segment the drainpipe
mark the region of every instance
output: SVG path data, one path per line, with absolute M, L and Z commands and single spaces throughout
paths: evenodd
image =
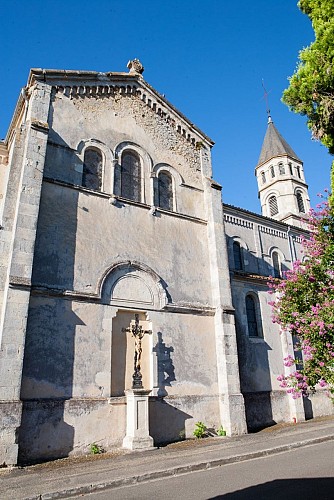
M 290 226 L 288 226 L 287 233 L 288 242 L 289 246 L 289 250 L 290 254 L 291 262 L 294 262 L 296 260 L 294 250 L 292 244 L 290 233 L 291 229 Z

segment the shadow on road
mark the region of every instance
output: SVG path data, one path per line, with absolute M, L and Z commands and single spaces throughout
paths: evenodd
M 334 500 L 334 478 L 309 478 L 307 479 L 281 479 L 268 482 L 223 495 L 212 497 L 207 500 L 215 500 L 219 499 L 230 500 L 276 500 L 280 499 L 289 500 L 313 500 L 317 499 L 326 500 Z

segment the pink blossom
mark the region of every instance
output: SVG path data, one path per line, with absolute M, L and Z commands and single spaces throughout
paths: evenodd
M 290 355 L 288 355 L 288 356 L 284 358 L 284 366 L 289 367 L 293 365 L 294 365 L 295 361 L 293 357 Z

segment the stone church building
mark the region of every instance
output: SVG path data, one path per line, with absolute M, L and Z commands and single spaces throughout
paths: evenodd
M 111 73 L 33 69 L 21 93 L 6 138 L 0 144 L 0 463 L 13 464 L 85 453 L 93 442 L 108 450 L 121 446 L 128 432 L 129 402 L 133 379 L 135 344 L 131 329 L 137 314 L 143 333 L 140 351 L 142 384 L 148 394 L 147 415 L 141 415 L 155 444 L 191 437 L 197 420 L 216 430 L 222 424 L 230 437 L 278 422 L 300 420 L 332 412 L 331 404 L 320 391 L 304 400 L 292 400 L 279 386 L 277 376 L 292 369 L 283 366 L 283 357 L 294 353 L 291 336 L 271 322 L 267 276 L 281 277 L 296 258 L 301 258 L 301 239 L 305 232 L 304 218 L 310 206 L 302 162 L 280 134 L 270 118 L 256 170 L 262 215 L 221 203 L 221 186 L 212 179 L 211 140 L 143 79 L 143 67 L 137 59 L 128 64 L 129 72 Z

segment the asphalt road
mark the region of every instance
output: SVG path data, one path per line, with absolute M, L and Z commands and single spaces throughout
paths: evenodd
M 90 494 L 83 496 L 88 499 L 101 500 L 111 499 L 116 500 L 144 499 L 175 500 L 206 500 L 223 498 L 227 500 L 317 500 L 334 500 L 334 444 L 332 441 L 321 444 L 308 446 L 287 452 L 271 456 L 223 466 L 202 472 L 194 472 L 170 478 Z

